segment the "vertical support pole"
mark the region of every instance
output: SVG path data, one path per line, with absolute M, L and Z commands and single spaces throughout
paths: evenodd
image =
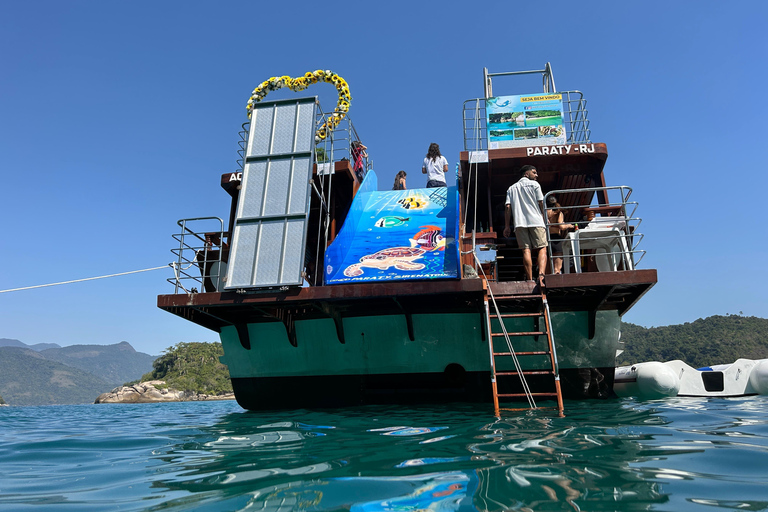
M 559 375 L 559 366 L 557 362 L 557 357 L 555 344 L 551 322 L 550 313 L 548 302 L 544 293 L 542 293 L 542 300 L 545 319 L 550 352 L 551 365 L 554 377 L 555 389 L 557 395 L 558 411 L 559 416 L 564 418 L 564 406 L 562 396 L 561 385 Z

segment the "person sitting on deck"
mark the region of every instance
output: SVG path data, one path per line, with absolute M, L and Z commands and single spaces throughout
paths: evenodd
M 564 224 L 564 214 L 561 209 L 561 205 L 558 202 L 556 196 L 549 196 L 547 199 L 547 214 L 552 251 L 553 258 L 554 274 L 562 274 L 563 258 L 562 242 L 567 232 L 575 229 L 574 224 Z
M 445 173 L 448 172 L 448 163 L 446 158 L 441 155 L 438 143 L 431 143 L 428 149 L 428 153 L 424 159 L 422 169 L 422 173 L 428 175 L 428 181 L 425 188 L 447 187 L 446 182 Z
M 523 264 L 527 280 L 532 282 L 532 249 L 537 252 L 537 262 L 539 273 L 539 279 L 542 280 L 546 269 L 547 257 L 546 247 L 547 243 L 545 215 L 542 190 L 537 181 L 538 173 L 535 167 L 531 165 L 526 165 L 521 168 L 521 180 L 508 188 L 505 206 L 505 226 L 503 234 L 506 239 L 510 236 L 510 217 L 514 211 L 514 225 L 518 246 L 523 252 Z
M 365 166 L 363 160 L 364 158 L 368 159 L 367 147 L 359 141 L 352 141 L 351 146 L 351 154 L 353 162 L 353 171 L 357 177 L 358 181 L 362 181 L 365 176 Z
M 394 181 L 393 190 L 406 190 L 406 173 L 404 170 L 400 170 L 397 174 Z

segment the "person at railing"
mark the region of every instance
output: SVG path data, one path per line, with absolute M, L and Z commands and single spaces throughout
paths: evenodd
M 197 264 L 200 269 L 203 280 L 203 288 L 205 292 L 213 292 L 217 291 L 214 283 L 211 277 L 219 278 L 223 276 L 211 276 L 211 270 L 214 263 L 221 261 L 226 261 L 228 254 L 228 244 L 222 241 L 220 233 L 205 233 L 204 244 L 203 250 L 196 251 L 196 260 Z
M 397 174 L 394 181 L 393 190 L 406 190 L 406 173 L 404 170 L 400 170 Z
M 545 273 L 547 258 L 546 216 L 541 187 L 537 182 L 538 173 L 535 167 L 531 165 L 525 165 L 520 169 L 521 176 L 520 180 L 508 188 L 505 206 L 505 226 L 503 234 L 506 239 L 510 236 L 510 217 L 514 216 L 514 225 L 518 246 L 523 252 L 523 264 L 527 280 L 532 282 L 532 250 L 536 251 L 537 264 L 539 273 L 539 279 L 542 280 Z
M 359 141 L 356 140 L 351 142 L 351 154 L 353 162 L 353 170 L 359 181 L 362 181 L 365 176 L 365 168 L 364 159 L 368 159 L 367 147 Z
M 558 201 L 556 196 L 550 195 L 547 199 L 547 215 L 553 260 L 553 268 L 554 274 L 562 274 L 563 259 L 562 257 L 563 253 L 562 244 L 566 234 L 576 227 L 572 224 L 564 224 L 564 214 Z
M 438 143 L 431 143 L 428 149 L 428 153 L 424 159 L 422 169 L 422 174 L 427 174 L 428 180 L 426 186 L 428 188 L 447 187 L 445 175 L 448 171 L 448 162 L 446 158 L 441 155 Z

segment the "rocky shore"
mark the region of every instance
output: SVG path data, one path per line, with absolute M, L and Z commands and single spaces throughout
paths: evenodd
M 210 395 L 186 392 L 173 389 L 167 387 L 165 381 L 157 380 L 138 383 L 133 385 L 118 387 L 107 393 L 103 393 L 96 398 L 94 404 L 105 403 L 145 403 L 168 402 L 195 401 L 220 400 L 229 400 L 234 399 L 234 394 L 230 393 L 219 395 Z

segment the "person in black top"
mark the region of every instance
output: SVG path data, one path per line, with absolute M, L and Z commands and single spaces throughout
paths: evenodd
M 397 174 L 394 181 L 394 185 L 392 190 L 406 190 L 406 173 L 404 170 L 400 170 Z

